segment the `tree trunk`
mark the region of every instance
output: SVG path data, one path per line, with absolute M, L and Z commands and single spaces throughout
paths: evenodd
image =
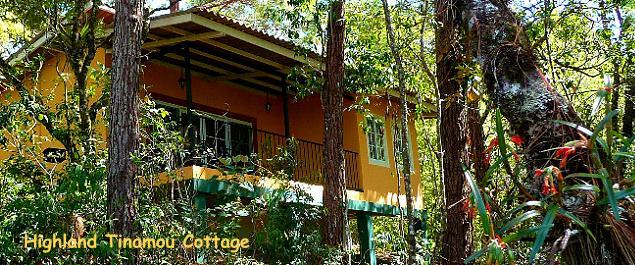
M 70 20 L 72 24 L 70 28 L 70 32 L 65 32 L 70 36 L 70 41 L 68 45 L 64 45 L 63 48 L 68 58 L 76 79 L 74 90 L 78 98 L 78 111 L 79 120 L 78 124 L 79 134 L 79 144 L 83 150 L 81 153 L 86 154 L 91 153 L 94 149 L 94 143 L 90 140 L 92 137 L 92 121 L 89 114 L 90 110 L 88 103 L 89 91 L 87 91 L 87 79 L 91 64 L 95 56 L 97 49 L 95 37 L 95 33 L 98 23 L 98 19 L 97 12 L 91 12 L 86 16 L 84 8 L 90 3 L 95 8 L 99 5 L 99 1 L 93 0 L 74 0 L 73 18 Z M 85 35 L 80 33 L 85 26 L 87 26 L 87 30 Z M 71 162 L 78 158 L 71 155 Z M 63 27 L 62 31 L 68 30 Z
M 484 140 L 483 121 L 479 109 L 478 101 L 474 102 L 469 102 L 467 106 L 468 107 L 467 114 L 467 121 L 469 137 L 468 138 L 469 158 L 474 170 L 474 174 L 478 182 L 482 181 L 484 178 L 489 165 L 484 156 L 485 151 Z
M 554 157 L 555 149 L 573 140 L 581 140 L 578 131 L 573 128 L 555 123 L 555 119 L 581 124 L 577 114 L 568 102 L 554 90 L 542 73 L 522 27 L 504 1 L 492 0 L 468 0 L 465 19 L 474 35 L 479 37 L 477 46 L 474 50 L 477 60 L 481 66 L 488 93 L 508 121 L 514 134 L 520 135 L 524 140 L 523 151 L 527 160 L 528 172 L 552 166 L 559 167 L 560 161 Z M 562 256 L 567 264 L 626 264 L 621 257 L 611 239 L 615 234 L 611 234 L 611 229 L 605 229 L 600 223 L 610 223 L 611 216 L 596 210 L 595 205 L 597 193 L 590 191 L 574 191 L 564 193 L 565 208 L 589 224 L 594 235 L 599 238 L 596 243 L 583 233 L 570 241 Z M 560 169 L 564 175 L 580 172 L 589 172 L 593 170 L 587 148 L 577 148 L 575 155 L 568 159 L 568 163 Z M 541 178 L 535 178 L 530 191 L 538 197 Z M 554 228 L 551 233 L 555 233 L 560 228 Z M 628 228 L 620 227 L 626 233 Z M 576 181 L 572 178 L 566 181 Z
M 388 42 L 397 69 L 400 100 L 401 144 L 402 164 L 402 170 L 404 179 L 406 198 L 406 211 L 408 227 L 408 233 L 406 239 L 408 246 L 408 264 L 412 265 L 416 264 L 416 241 L 414 227 L 413 201 L 412 194 L 411 174 L 410 167 L 411 163 L 409 155 L 410 151 L 409 143 L 408 139 L 409 135 L 408 124 L 408 115 L 407 96 L 405 87 L 406 79 L 400 52 L 397 47 L 392 25 L 391 13 L 388 4 L 387 0 L 382 0 L 388 37 Z
M 443 179 L 446 199 L 446 227 L 443 235 L 442 250 L 442 264 L 463 264 L 464 260 L 471 251 L 470 243 L 471 239 L 471 224 L 462 205 L 465 195 L 464 191 L 465 183 L 464 173 L 461 165 L 465 152 L 466 139 L 464 133 L 464 115 L 463 88 L 467 82 L 458 78 L 459 74 L 458 66 L 460 66 L 464 56 L 461 41 L 463 29 L 462 13 L 465 2 L 461 0 L 439 0 L 436 7 L 436 19 L 439 24 L 436 34 L 436 48 L 437 76 L 439 105 L 438 110 L 440 122 L 440 135 Z
M 133 223 L 136 215 L 135 202 L 135 179 L 136 167 L 131 159 L 131 155 L 137 148 L 139 144 L 138 106 L 139 102 L 138 94 L 141 47 L 143 39 L 143 14 L 144 0 L 121 0 L 116 2 L 115 31 L 113 50 L 112 77 L 112 87 L 110 95 L 109 149 L 107 186 L 108 200 L 108 214 L 112 221 L 112 233 L 120 234 L 126 237 L 134 236 Z
M 348 241 L 347 198 L 344 166 L 343 135 L 343 102 L 344 88 L 343 84 L 344 74 L 344 42 L 345 36 L 344 7 L 344 1 L 332 1 L 328 19 L 326 66 L 326 76 L 325 85 L 321 94 L 321 98 L 324 115 L 324 138 L 323 161 L 323 173 L 324 179 L 323 202 L 325 210 L 323 233 L 323 240 L 326 245 L 338 248 L 348 254 L 349 245 Z M 348 262 L 350 258 L 344 258 L 344 262 Z
M 624 87 L 625 91 L 625 107 L 622 124 L 622 129 L 624 136 L 629 137 L 633 136 L 633 120 L 635 116 L 634 99 L 635 101 L 635 73 L 627 73 L 627 77 L 625 81 Z

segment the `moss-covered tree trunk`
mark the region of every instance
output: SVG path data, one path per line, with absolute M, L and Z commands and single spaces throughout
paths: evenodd
M 593 172 L 587 148 L 578 148 L 565 166 L 560 166 L 560 159 L 556 158 L 554 149 L 574 140 L 583 140 L 578 131 L 571 127 L 557 124 L 553 120 L 561 120 L 579 124 L 580 120 L 572 107 L 561 95 L 557 93 L 543 74 L 526 37 L 523 27 L 506 5 L 506 1 L 498 0 L 468 0 L 465 20 L 468 24 L 469 30 L 477 36 L 476 45 L 472 45 L 476 58 L 482 69 L 488 93 L 509 123 L 513 133 L 521 136 L 524 140 L 523 153 L 527 161 L 527 166 L 532 178 L 534 170 L 552 166 L 559 167 L 565 175 L 580 172 Z M 595 207 L 597 194 L 591 191 L 579 191 L 564 193 L 564 208 L 586 221 L 593 230 L 598 241 L 593 241 L 583 233 L 570 240 L 563 252 L 563 257 L 567 264 L 625 264 L 617 247 L 611 239 L 614 234 L 603 229 L 602 223 L 611 223 L 610 216 Z M 530 181 L 530 192 L 538 198 L 541 178 L 537 177 Z M 567 223 L 559 223 L 551 232 L 551 238 L 561 237 Z

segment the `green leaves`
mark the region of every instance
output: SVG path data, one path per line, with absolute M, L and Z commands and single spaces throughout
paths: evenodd
M 536 210 L 530 210 L 516 217 L 507 223 L 502 227 L 499 229 L 497 233 L 500 234 L 504 233 L 508 230 L 526 221 L 538 216 L 542 216 L 540 212 Z
M 617 220 L 620 220 L 620 212 L 621 210 L 618 204 L 618 199 L 613 189 L 613 184 L 609 172 L 600 159 L 600 154 L 599 150 L 595 145 L 595 143 L 599 144 L 602 149 L 606 152 L 610 152 L 610 147 L 605 140 L 598 137 L 600 133 L 619 112 L 619 110 L 612 110 L 598 123 L 593 132 L 583 127 L 573 123 L 561 121 L 555 121 L 558 123 L 566 125 L 575 128 L 586 135 L 590 136 L 588 147 L 591 152 L 591 156 L 594 166 L 598 168 L 596 174 L 588 173 L 575 173 L 567 176 L 567 179 L 574 178 L 593 178 L 600 179 L 602 183 L 604 193 L 606 194 L 606 198 L 600 201 L 605 201 L 609 203 L 613 214 Z M 599 192 L 599 187 L 597 190 L 594 185 L 582 184 L 570 186 L 565 188 L 567 190 L 584 190 L 596 192 Z M 624 151 L 628 149 L 621 149 L 621 151 L 609 157 L 614 158 L 618 158 L 625 157 L 629 158 L 634 155 Z M 625 146 L 630 146 L 631 142 L 630 140 L 625 143 Z
M 595 116 L 599 111 L 602 106 L 605 99 L 608 93 L 606 90 L 601 89 L 596 92 L 596 95 L 592 109 L 591 116 Z
M 507 148 L 504 135 L 504 131 L 502 123 L 502 117 L 499 109 L 497 109 L 496 112 L 496 118 L 495 122 L 496 126 L 497 138 L 501 155 L 503 156 L 507 155 Z
M 630 196 L 635 195 L 635 187 L 631 187 L 631 188 L 617 192 L 614 193 L 614 199 L 616 200 L 620 200 Z M 604 205 L 608 203 L 609 201 L 608 197 L 603 199 L 599 200 L 597 203 L 597 205 Z
M 620 212 L 621 210 L 618 204 L 617 199 L 614 193 L 612 185 L 612 181 L 609 178 L 609 174 L 605 168 L 601 168 L 599 171 L 604 189 L 606 192 L 607 198 L 611 206 L 612 212 L 616 219 L 616 220 L 620 220 Z
M 496 170 L 500 168 L 500 166 L 513 154 L 507 154 L 505 155 L 500 157 L 496 159 L 492 165 L 488 168 L 482 181 L 482 184 L 487 183 L 491 177 L 496 171 Z
M 530 263 L 534 261 L 536 255 L 539 251 L 553 226 L 553 222 L 558 211 L 558 206 L 554 205 L 549 206 L 549 207 L 541 225 L 536 233 L 536 238 L 533 244 L 530 255 Z
M 488 246 L 479 250 L 475 252 L 464 260 L 464 264 L 468 264 L 471 263 L 484 254 L 488 251 L 489 247 L 489 244 Z
M 487 235 L 491 235 L 491 224 L 488 212 L 487 213 L 487 208 L 484 201 L 479 188 L 468 169 L 464 165 L 463 167 L 464 173 L 472 192 L 472 196 L 477 207 L 483 229 Z
M 582 190 L 598 192 L 601 190 L 595 185 L 587 184 L 576 184 L 574 185 L 568 185 L 563 188 L 563 192 L 564 191 Z
M 600 121 L 600 122 L 596 127 L 591 136 L 591 143 L 595 142 L 599 134 L 612 119 L 614 117 L 619 113 L 619 110 L 614 110 L 610 112 Z M 605 143 L 602 147 L 606 150 L 608 150 L 608 149 Z

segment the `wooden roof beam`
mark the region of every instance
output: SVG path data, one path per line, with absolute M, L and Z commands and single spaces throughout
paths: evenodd
M 206 69 L 215 72 L 217 72 L 223 75 L 228 76 L 239 75 L 239 74 L 231 72 L 221 68 L 217 67 L 198 61 L 191 59 L 191 65 Z M 249 77 L 243 77 L 239 79 L 241 79 L 255 84 L 275 90 L 281 90 L 281 87 L 259 80 Z M 166 57 L 178 60 L 183 60 L 184 58 L 183 56 L 175 54 L 168 54 L 164 56 Z M 216 78 L 215 76 L 211 78 Z
M 180 37 L 165 39 L 158 40 L 150 42 L 144 43 L 142 47 L 146 49 L 151 49 L 157 47 L 171 45 L 187 41 L 191 41 L 211 39 L 225 36 L 225 34 L 220 32 L 205 32 L 207 33 L 185 35 Z
M 286 74 L 289 72 L 289 67 L 273 61 L 236 48 L 220 42 L 213 40 L 199 40 L 206 44 L 214 46 L 222 49 L 242 56 L 271 66 Z M 176 27 L 170 26 L 162 28 L 165 30 L 182 35 L 187 35 L 192 34 L 189 32 Z
M 293 51 L 278 45 L 262 39 L 255 36 L 236 29 L 201 16 L 192 13 L 192 22 L 213 30 L 221 32 L 233 37 L 263 48 L 286 57 L 319 69 L 323 68 L 321 62 L 307 56 L 299 55 Z
M 267 93 L 274 95 L 277 95 L 281 93 L 279 90 L 274 90 L 269 88 L 257 89 L 250 87 L 245 86 L 234 82 L 225 80 L 219 81 L 219 83 L 229 84 L 238 88 L 243 89 L 250 91 L 254 91 L 263 95 Z M 157 58 L 154 62 L 159 65 L 179 71 L 183 69 L 181 63 L 165 61 Z M 197 76 L 204 80 L 211 80 L 209 73 L 202 72 L 196 69 L 192 69 L 193 76 Z M 166 58 L 172 60 L 172 58 Z
M 273 79 L 276 80 L 280 79 L 280 76 L 265 72 L 266 71 L 259 70 L 227 59 L 207 53 L 199 50 L 195 48 L 190 48 L 191 52 L 198 55 L 205 57 L 209 59 L 230 65 L 244 70 L 250 72 L 260 72 L 263 74 L 260 76 L 268 77 Z
M 184 14 L 172 15 L 166 15 L 159 17 L 155 19 L 151 19 L 149 27 L 150 29 L 163 27 L 177 25 L 175 24 L 180 24 L 187 23 L 192 21 L 192 14 L 190 13 L 182 13 Z
M 260 77 L 264 75 L 266 73 L 258 71 L 256 72 L 245 73 L 237 74 L 232 74 L 216 77 L 211 78 L 211 80 L 218 80 L 216 81 L 225 80 L 229 80 L 240 79 L 249 78 Z
M 263 71 L 258 70 L 254 68 L 246 66 L 242 64 L 213 55 L 199 50 L 194 48 L 190 48 L 190 52 L 213 60 L 240 68 L 247 71 L 252 72 L 247 74 L 227 74 L 224 78 L 216 77 L 210 78 L 211 80 L 215 79 L 222 80 L 241 79 L 253 77 L 258 77 L 262 76 L 277 80 L 281 78 L 280 76 L 271 74 Z M 160 41 L 164 40 L 164 38 L 154 34 L 149 33 L 148 37 L 156 41 Z M 171 47 L 163 52 L 159 51 L 160 55 L 162 56 L 168 53 L 176 52 Z M 175 28 L 171 30 L 180 31 L 176 34 L 186 33 Z M 217 67 L 214 68 L 218 70 L 224 70 Z M 255 79 L 251 79 L 251 81 L 255 80 L 261 82 L 263 82 Z M 288 80 L 287 83 L 291 83 Z M 219 71 L 213 70 L 217 72 Z

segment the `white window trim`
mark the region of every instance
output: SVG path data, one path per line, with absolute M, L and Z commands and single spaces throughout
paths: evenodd
M 368 154 L 369 164 L 373 165 L 386 167 L 390 168 L 390 160 L 388 159 L 387 136 L 388 131 L 386 129 L 386 123 L 384 117 L 374 114 L 372 114 L 373 118 L 382 121 L 384 129 L 383 143 L 384 155 L 385 160 L 381 160 L 375 159 L 371 157 L 370 142 L 370 140 L 368 136 L 368 132 L 364 131 L 364 132 L 366 139 L 366 145 L 368 152 Z
M 410 170 L 413 173 L 415 169 L 414 164 L 415 164 L 414 160 L 412 140 L 410 132 L 410 128 L 408 128 L 408 133 L 407 137 L 409 150 L 407 151 L 409 152 Z M 396 119 L 393 126 L 396 126 L 393 128 L 400 128 L 401 132 L 405 131 L 401 128 L 401 123 L 399 123 Z M 393 147 L 397 136 L 394 129 L 393 129 L 392 133 L 393 141 Z M 401 169 L 399 165 L 396 165 L 397 169 Z M 395 150 L 393 152 L 397 152 L 396 148 L 392 148 Z M 395 158 L 396 160 L 396 153 L 395 153 Z
M 202 117 L 210 119 L 244 125 L 249 127 L 253 129 L 253 123 L 248 122 L 227 117 L 228 116 L 218 115 L 193 109 L 191 114 L 199 116 L 193 118 L 198 119 L 199 129 L 199 135 L 200 139 L 206 139 L 207 135 L 205 123 L 206 123 L 205 119 L 200 118 Z M 158 100 L 154 100 L 155 104 L 162 105 L 175 108 L 182 112 L 187 112 L 187 107 L 166 102 Z M 230 148 L 231 142 L 231 127 L 228 127 L 225 131 L 225 139 L 230 139 L 225 141 L 225 148 Z M 195 123 L 198 121 L 194 120 L 193 122 Z
M 207 139 L 207 130 L 206 122 L 207 122 L 204 118 L 211 119 L 217 121 L 227 122 L 244 125 L 249 127 L 253 129 L 252 123 L 247 122 L 240 120 L 233 119 L 228 117 L 209 113 L 201 111 L 193 110 L 193 114 L 199 115 L 199 130 L 201 139 Z M 225 127 L 224 131 L 225 133 L 225 141 L 224 139 L 226 149 L 231 149 L 231 126 L 229 127 Z

